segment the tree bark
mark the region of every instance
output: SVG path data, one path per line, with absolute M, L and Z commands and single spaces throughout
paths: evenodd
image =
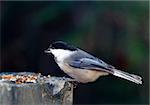
M 34 73 L 30 73 L 24 72 L 22 73 L 0 73 L 0 105 L 72 105 L 73 97 L 73 85 L 67 80 L 69 79 L 58 77 L 50 77 L 40 76 Z M 20 80 L 20 82 L 18 82 L 20 78 L 19 79 L 16 75 L 20 75 L 20 74 L 26 78 L 27 78 L 28 75 L 32 75 L 37 76 L 36 81 L 30 81 L 31 78 L 26 79 L 26 81 Z M 15 78 L 13 77 L 8 77 L 11 76 L 15 74 Z M 15 79 L 16 77 L 18 79 Z

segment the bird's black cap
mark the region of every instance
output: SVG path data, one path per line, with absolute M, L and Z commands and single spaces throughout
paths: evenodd
M 53 43 L 50 45 L 51 50 L 52 49 L 62 49 L 67 50 L 76 51 L 78 49 L 72 45 L 66 43 L 66 42 L 61 41 L 57 41 Z

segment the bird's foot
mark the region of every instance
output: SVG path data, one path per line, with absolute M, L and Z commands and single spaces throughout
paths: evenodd
M 73 88 L 76 88 L 78 84 L 78 81 L 75 79 L 63 77 L 63 79 L 67 80 L 68 81 L 73 84 Z
M 72 82 L 73 86 L 73 88 L 76 88 L 78 86 L 78 82 L 77 81 L 73 81 L 75 82 Z
M 76 88 L 78 85 L 78 81 L 74 80 L 76 79 L 71 79 L 69 82 L 73 84 L 73 88 Z

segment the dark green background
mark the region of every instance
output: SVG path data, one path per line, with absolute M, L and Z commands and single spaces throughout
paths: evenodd
M 60 40 L 65 41 L 86 50 L 96 56 L 119 69 L 132 73 L 137 74 L 143 77 L 143 84 L 139 85 L 132 83 L 114 76 L 108 76 L 99 78 L 96 82 L 92 83 L 84 84 L 79 84 L 75 90 L 74 88 L 74 103 L 77 104 L 136 104 L 149 104 L 148 100 L 149 100 L 149 51 L 149 1 L 123 1 L 107 2 L 97 1 L 93 2 L 89 1 L 75 2 L 77 1 L 69 2 L 70 1 L 64 2 L 65 1 L 60 2 L 48 1 L 44 2 L 36 1 L 30 1 L 18 2 L 12 1 L 4 2 L 6 1 L 1 1 L 1 44 L 1 61 L 0 70 L 1 72 L 16 71 L 25 71 L 40 72 L 43 74 L 49 74 L 57 76 L 66 76 L 58 67 L 54 61 L 52 56 L 44 55 L 44 50 L 48 48 L 49 44 L 56 40 Z

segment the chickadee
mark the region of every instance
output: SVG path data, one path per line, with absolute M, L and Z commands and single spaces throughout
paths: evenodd
M 142 84 L 142 78 L 139 76 L 118 70 L 114 67 L 106 63 L 100 59 L 99 59 L 84 51 L 80 49 L 66 43 L 61 41 L 57 41 L 57 42 L 52 43 L 49 48 L 44 52 L 47 53 L 52 53 L 56 62 L 60 68 L 62 70 L 71 77 L 75 79 L 78 82 L 84 83 L 93 82 L 99 78 L 101 76 L 102 76 L 106 75 L 111 74 L 115 76 L 120 77 L 127 80 L 131 81 L 138 84 Z

